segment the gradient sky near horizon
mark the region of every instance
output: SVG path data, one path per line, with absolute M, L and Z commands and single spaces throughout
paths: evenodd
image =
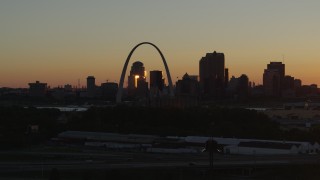
M 162 51 L 167 61 L 174 82 L 186 73 L 199 75 L 199 59 L 208 52 L 218 51 L 225 54 L 226 67 L 229 68 L 230 78 L 233 74 L 236 78 L 242 74 L 247 74 L 250 80 L 261 85 L 263 72 L 270 61 L 283 61 L 286 65 L 286 74 L 302 80 L 303 84 L 315 83 L 320 85 L 320 74 L 318 70 L 320 66 L 320 0 L 212 0 L 164 0 L 160 1 L 152 0 L 58 0 L 51 1 L 41 0 L 0 0 L 0 87 L 28 87 L 29 82 L 39 81 L 48 83 L 51 87 L 66 84 L 77 85 L 80 78 L 81 85 L 85 86 L 85 80 L 88 75 L 95 76 L 97 85 L 103 82 L 110 81 L 118 83 L 124 62 L 131 49 L 140 42 L 148 41 L 157 45 Z M 154 70 L 164 70 L 161 59 L 156 50 L 148 46 L 141 46 L 134 54 L 129 65 L 138 60 L 143 62 L 147 71 Z

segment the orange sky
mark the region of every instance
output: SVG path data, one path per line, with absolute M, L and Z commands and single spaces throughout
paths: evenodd
M 92 75 L 96 77 L 97 86 L 106 81 L 118 82 L 124 61 L 130 51 L 136 44 L 146 41 L 152 42 L 160 48 L 167 59 L 172 78 L 174 82 L 186 72 L 198 75 L 198 66 L 200 58 L 208 52 L 216 51 L 225 53 L 226 66 L 229 70 L 230 76 L 235 75 L 247 74 L 250 80 L 258 84 L 262 82 L 263 71 L 270 61 L 283 61 L 286 65 L 286 74 L 303 80 L 303 84 L 320 83 L 318 68 L 320 64 L 320 51 L 319 47 L 320 37 L 320 26 L 318 22 L 320 18 L 320 1 L 310 0 L 306 2 L 295 0 L 286 0 L 254 1 L 250 0 L 238 1 L 223 1 L 205 0 L 198 2 L 192 0 L 162 1 L 156 1 L 138 0 L 133 2 L 128 0 L 118 1 L 87 1 L 83 0 L 53 1 L 27 0 L 29 1 L 0 1 L 0 8 L 0 63 L 0 87 L 28 87 L 28 83 L 38 80 L 53 86 L 68 84 L 77 85 L 79 79 L 84 87 L 87 75 Z M 153 70 L 164 70 L 160 57 L 154 48 L 142 46 L 134 54 L 129 65 L 136 60 L 142 61 L 148 71 Z

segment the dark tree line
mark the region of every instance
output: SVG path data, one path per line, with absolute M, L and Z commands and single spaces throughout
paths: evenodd
M 15 107 L 0 107 L 0 147 L 4 148 L 9 147 L 17 147 L 29 144 L 35 144 L 46 140 L 55 135 L 58 129 L 58 125 L 57 120 L 60 114 L 59 110 L 55 109 L 45 109 L 27 108 L 19 107 L 13 106 Z
M 220 107 L 210 108 L 191 108 L 187 109 L 167 108 L 123 107 L 117 107 L 113 108 L 92 108 L 85 112 L 81 118 L 70 121 L 69 126 L 72 130 L 97 131 L 101 131 L 123 133 L 134 133 L 183 136 L 188 135 L 225 136 L 223 137 L 249 137 L 266 138 L 275 137 L 281 134 L 281 132 L 277 124 L 270 121 L 266 115 L 251 110 L 241 109 L 219 108 Z
M 43 109 L 16 107 L 0 107 L 0 147 L 16 147 L 45 142 L 59 133 L 66 130 L 106 132 L 146 134 L 168 136 L 188 136 L 192 135 L 207 136 L 245 138 L 271 139 L 286 140 L 309 141 L 316 141 L 320 142 L 320 127 L 312 127 L 309 132 L 293 129 L 289 131 L 282 130 L 278 124 L 270 120 L 265 114 L 252 110 L 236 108 L 225 108 L 219 107 L 178 109 L 180 108 L 162 108 L 130 107 L 122 106 L 103 108 L 97 107 L 93 107 L 84 112 L 61 112 L 56 109 Z M 38 130 L 34 131 L 33 126 L 39 126 Z

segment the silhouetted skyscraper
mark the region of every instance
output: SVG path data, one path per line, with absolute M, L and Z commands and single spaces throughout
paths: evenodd
M 224 54 L 222 53 L 218 53 L 215 51 L 212 53 L 207 53 L 205 57 L 202 57 L 199 63 L 200 85 L 202 93 L 203 94 L 209 97 L 217 98 L 223 96 L 225 87 L 225 61 Z
M 264 85 L 266 95 L 280 97 L 284 88 L 285 67 L 285 66 L 286 65 L 281 62 L 269 62 L 271 63 L 267 65 L 267 68 L 264 73 L 263 80 L 263 87 Z
M 243 74 L 239 77 L 238 95 L 240 99 L 244 99 L 248 97 L 249 95 L 249 79 L 247 75 Z
M 88 91 L 94 89 L 95 87 L 95 77 L 93 76 L 88 76 L 87 79 L 87 89 Z
M 162 71 L 154 70 L 155 71 L 150 71 L 150 89 L 154 89 L 155 88 L 161 91 L 163 90 L 164 85 L 164 81 L 162 73 Z
M 144 67 L 142 62 L 138 61 L 135 61 L 131 67 L 130 74 L 128 77 L 128 91 L 129 95 L 133 95 L 146 96 L 146 94 L 148 90 L 148 83 L 146 82 L 145 71 L 145 67 Z
M 299 79 L 294 79 L 294 88 L 296 89 L 301 87 L 302 85 L 302 81 Z
M 227 87 L 229 82 L 229 71 L 227 67 L 225 70 L 225 87 Z
M 96 88 L 95 81 L 95 77 L 93 76 L 88 76 L 87 79 L 87 94 L 89 97 L 93 97 L 95 96 Z
M 295 97 L 295 93 L 296 95 L 294 88 L 294 77 L 290 76 L 289 77 L 288 75 L 284 77 L 283 82 L 282 97 L 288 98 Z
M 293 90 L 294 88 L 294 77 L 290 76 L 288 76 L 288 75 L 284 77 L 283 86 L 284 90 L 289 90 L 287 89 Z
M 128 89 L 132 90 L 138 87 L 138 81 L 145 81 L 145 67 L 144 67 L 142 62 L 138 61 L 137 61 L 133 63 L 131 67 L 130 74 L 128 77 Z
M 276 69 L 266 69 L 264 70 L 263 79 L 263 86 L 265 91 L 265 95 L 269 96 L 273 96 L 278 97 L 281 95 L 281 91 L 280 74 L 278 70 Z
M 269 62 L 271 63 L 267 65 L 267 69 L 269 70 L 274 69 L 278 70 L 279 74 L 281 79 L 283 79 L 285 75 L 285 64 L 284 64 L 281 62 Z

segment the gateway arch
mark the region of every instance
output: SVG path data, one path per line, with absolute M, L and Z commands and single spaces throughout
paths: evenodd
M 131 51 L 128 56 L 123 67 L 123 68 L 119 83 L 119 88 L 117 94 L 116 101 L 117 103 L 121 103 L 123 87 L 124 80 L 127 69 L 127 67 L 132 55 L 136 49 L 140 46 L 145 44 L 153 46 L 158 52 L 160 55 L 162 59 L 163 63 L 165 67 L 166 72 L 169 85 L 170 96 L 173 97 L 174 95 L 172 81 L 169 69 L 166 61 L 164 56 L 158 47 L 152 43 L 148 42 L 144 42 L 137 44 Z

